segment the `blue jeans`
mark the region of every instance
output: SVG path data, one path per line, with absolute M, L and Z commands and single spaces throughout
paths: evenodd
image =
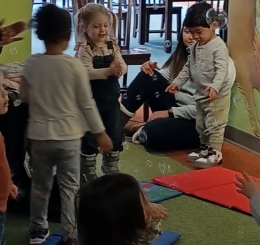
M 4 245 L 4 232 L 5 218 L 5 213 L 1 212 L 0 213 L 0 245 Z
M 47 229 L 48 227 L 47 216 L 49 200 L 53 185 L 54 178 L 53 173 L 53 167 L 57 166 L 56 176 L 59 187 L 61 200 L 61 214 L 62 236 L 65 241 L 70 237 L 73 238 L 77 236 L 75 213 L 75 198 L 79 188 L 80 174 L 80 153 L 81 139 L 76 140 L 58 141 L 51 140 L 47 141 L 31 140 L 31 160 L 33 172 L 32 175 L 31 202 L 31 229 Z

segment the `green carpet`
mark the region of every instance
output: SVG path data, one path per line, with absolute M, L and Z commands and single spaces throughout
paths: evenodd
M 177 245 L 184 245 L 260 245 L 260 229 L 250 216 L 209 203 L 183 195 L 174 199 L 168 200 L 162 203 L 168 210 L 169 214 L 169 219 L 163 223 L 163 229 L 179 232 L 182 236 Z M 139 180 L 150 180 L 154 175 L 171 174 L 187 171 L 189 170 L 166 156 L 147 153 L 142 147 L 128 143 L 125 147 L 127 149 L 121 154 L 120 167 L 121 171 L 133 175 Z M 28 245 L 28 236 L 29 218 L 24 216 L 20 216 L 9 213 L 7 217 L 6 228 L 6 237 L 7 245 Z M 59 227 L 57 224 L 50 224 L 51 230 L 54 231 Z

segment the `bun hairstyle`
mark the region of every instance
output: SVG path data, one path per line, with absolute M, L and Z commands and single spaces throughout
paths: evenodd
M 39 9 L 35 16 L 31 19 L 29 24 L 30 28 L 32 28 L 36 29 L 36 33 L 39 39 L 44 41 L 46 43 L 57 43 L 60 41 L 65 39 L 69 41 L 70 39 L 72 26 L 71 22 L 71 18 L 69 12 L 56 6 L 56 5 L 51 4 L 47 4 Z

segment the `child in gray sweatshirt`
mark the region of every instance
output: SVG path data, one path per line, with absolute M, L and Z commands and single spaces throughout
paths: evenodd
M 184 25 L 188 28 L 196 42 L 191 48 L 191 52 L 188 60 L 183 69 L 166 90 L 166 92 L 174 93 L 178 90 L 190 79 L 195 83 L 196 89 L 194 96 L 196 103 L 196 128 L 200 136 L 200 146 L 198 150 L 189 154 L 187 160 L 194 163 L 198 168 L 207 168 L 222 163 L 222 155 L 221 151 L 224 138 L 224 130 L 227 123 L 230 106 L 230 102 L 231 88 L 228 77 L 228 69 L 229 57 L 228 50 L 223 40 L 216 35 L 215 31 L 218 26 L 217 21 L 213 21 L 209 25 L 206 20 L 206 13 L 213 7 L 204 1 L 193 5 L 188 10 L 184 21 Z

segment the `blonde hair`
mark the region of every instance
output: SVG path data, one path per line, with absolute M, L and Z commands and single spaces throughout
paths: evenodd
M 103 6 L 104 5 L 93 3 L 88 3 L 88 4 L 81 8 L 75 16 L 76 32 L 76 38 L 77 42 L 86 42 L 91 46 L 95 46 L 91 39 L 89 37 L 87 33 L 82 29 L 82 25 L 84 24 L 89 25 L 94 17 L 97 13 L 106 15 L 109 19 L 110 29 L 109 27 L 109 32 L 108 36 L 110 40 L 116 38 L 117 21 L 117 17 L 114 13 Z

